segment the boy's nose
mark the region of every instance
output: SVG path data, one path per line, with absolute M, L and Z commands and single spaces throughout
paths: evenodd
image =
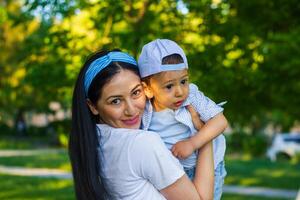
M 176 96 L 178 97 L 183 95 L 183 89 L 181 87 L 177 87 L 175 93 Z

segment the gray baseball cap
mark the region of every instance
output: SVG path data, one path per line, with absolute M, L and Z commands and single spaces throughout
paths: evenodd
M 142 78 L 155 74 L 165 71 L 180 70 L 186 69 L 188 68 L 188 64 L 187 59 L 184 52 L 180 46 L 176 43 L 175 42 L 168 39 L 157 39 L 143 46 L 142 51 L 139 57 L 138 61 L 138 65 L 140 73 L 141 78 Z M 182 57 L 184 62 L 179 64 L 164 64 L 163 66 L 162 62 L 163 58 L 173 54 L 178 54 Z

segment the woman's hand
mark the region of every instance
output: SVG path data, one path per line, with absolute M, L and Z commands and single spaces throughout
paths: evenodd
M 192 105 L 190 105 L 186 106 L 186 107 L 190 113 L 191 115 L 193 124 L 196 130 L 197 128 L 198 132 L 202 127 L 204 124 L 201 120 L 199 115 L 193 107 Z
M 210 141 L 210 142 L 201 147 L 198 152 L 198 157 L 195 176 L 193 182 L 196 188 L 201 199 L 213 199 L 214 187 L 214 165 L 213 154 L 212 141 Z M 200 119 L 200 117 L 196 111 L 193 107 L 189 105 L 187 108 L 191 114 L 193 123 L 195 128 L 199 131 L 204 125 L 204 124 Z M 193 141 L 191 138 L 189 140 Z

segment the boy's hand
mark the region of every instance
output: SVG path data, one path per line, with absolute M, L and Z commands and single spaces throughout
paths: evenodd
M 189 139 L 181 141 L 180 141 L 173 145 L 172 149 L 171 150 L 174 156 L 180 159 L 185 159 L 191 155 L 195 150 L 192 143 Z

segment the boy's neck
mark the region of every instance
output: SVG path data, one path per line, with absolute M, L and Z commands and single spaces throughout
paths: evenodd
M 174 110 L 174 109 L 163 106 L 161 106 L 155 103 L 155 101 L 153 97 L 150 101 L 153 108 L 154 113 L 155 112 L 159 112 L 163 111 L 167 109 L 172 110 L 174 111 L 178 109 L 176 109 Z

